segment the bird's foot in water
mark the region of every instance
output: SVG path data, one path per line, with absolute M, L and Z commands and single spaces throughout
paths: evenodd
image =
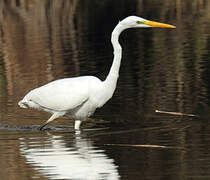
M 47 125 L 43 125 L 39 127 L 38 126 L 38 130 L 43 131 L 45 126 Z

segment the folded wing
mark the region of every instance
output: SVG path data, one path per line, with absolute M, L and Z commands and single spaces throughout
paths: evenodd
M 54 81 L 43 86 L 35 89 L 30 92 L 29 93 L 27 98 L 43 107 L 53 110 L 58 111 L 66 111 L 72 109 L 73 109 L 88 100 L 89 96 L 88 89 L 88 85 L 87 80 L 86 82 L 84 78 L 69 78 L 65 79 Z

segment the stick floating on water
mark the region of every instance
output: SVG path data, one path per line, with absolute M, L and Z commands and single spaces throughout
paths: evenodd
M 156 113 L 161 113 L 174 115 L 183 116 L 188 116 L 195 117 L 197 116 L 193 114 L 189 114 L 178 112 L 169 112 L 165 111 L 155 110 Z
M 104 145 L 111 146 L 118 146 L 133 147 L 138 147 L 153 148 L 167 148 L 167 146 L 157 145 L 148 145 L 134 144 L 106 144 Z
M 125 147 L 129 147 L 144 148 L 156 148 L 167 149 L 171 149 L 184 150 L 184 148 L 182 147 L 174 147 L 170 146 L 158 145 L 151 145 L 137 144 L 103 144 L 106 146 L 114 146 Z

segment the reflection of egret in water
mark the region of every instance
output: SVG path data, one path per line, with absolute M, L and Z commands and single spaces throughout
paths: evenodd
M 108 158 L 104 151 L 92 145 L 91 141 L 85 138 L 80 135 L 76 135 L 75 140 L 69 142 L 65 141 L 62 136 L 53 136 L 49 139 L 45 140 L 44 145 L 39 139 L 36 144 L 36 139 L 32 139 L 28 142 L 24 138 L 20 146 L 21 155 L 25 156 L 27 162 L 35 167 L 34 169 L 39 171 L 43 175 L 51 179 L 70 179 L 101 180 L 99 179 L 108 180 L 114 180 L 119 179 L 119 175 L 115 164 L 113 159 Z

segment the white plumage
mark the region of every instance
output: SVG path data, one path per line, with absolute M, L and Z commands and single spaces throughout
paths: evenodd
M 119 23 L 115 28 L 112 33 L 111 41 L 113 45 L 114 51 L 114 59 L 109 73 L 105 81 L 100 81 L 97 77 L 91 76 L 85 76 L 69 78 L 62 79 L 51 82 L 45 85 L 30 91 L 22 100 L 18 103 L 20 107 L 25 108 L 33 108 L 46 111 L 51 113 L 52 115 L 48 121 L 39 129 L 41 129 L 50 122 L 59 117 L 65 115 L 69 115 L 75 119 L 75 129 L 79 129 L 82 120 L 84 120 L 89 117 L 95 112 L 96 108 L 102 107 L 112 96 L 116 87 L 117 81 L 119 74 L 119 70 L 121 62 L 122 50 L 118 40 L 120 33 L 124 30 L 128 28 L 147 27 L 156 27 L 175 28 L 174 26 L 155 22 L 151 21 L 135 16 L 129 16 Z

